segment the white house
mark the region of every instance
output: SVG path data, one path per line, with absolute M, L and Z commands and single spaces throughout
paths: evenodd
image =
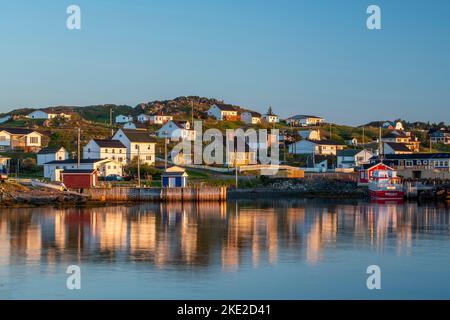
M 327 140 L 301 140 L 297 142 L 289 145 L 289 154 L 303 154 L 326 155 L 336 155 L 338 150 L 343 150 L 345 146 L 339 143 L 333 141 Z
M 15 128 L 0 128 L 0 150 L 6 150 L 21 149 L 28 152 L 36 152 L 40 150 L 42 146 L 42 139 L 43 135 L 35 131 L 29 129 Z
M 37 154 L 37 165 L 41 166 L 48 162 L 55 161 L 55 160 L 60 161 L 68 159 L 68 153 L 66 149 L 64 147 L 56 148 L 47 147 L 40 150 Z
M 324 123 L 325 119 L 320 117 L 308 115 L 296 115 L 286 119 L 286 123 L 289 125 L 296 126 L 315 126 Z
M 107 159 L 115 161 L 123 165 L 127 165 L 128 161 L 127 154 L 127 149 L 125 145 L 121 141 L 117 140 L 112 140 L 92 139 L 83 148 L 83 159 Z
M 118 123 L 122 123 L 133 122 L 133 118 L 132 116 L 118 115 L 117 117 L 116 115 L 115 122 Z
M 396 130 L 403 131 L 404 129 L 403 123 L 399 121 L 396 122 L 392 122 L 388 121 L 383 124 L 383 128 L 392 130 Z
M 150 121 L 150 115 L 145 114 L 141 114 L 137 116 L 137 121 L 141 123 L 145 123 Z
M 55 109 L 48 108 L 50 109 L 44 109 L 36 110 L 27 115 L 28 118 L 33 119 L 52 119 L 57 117 L 61 117 L 69 119 L 73 116 L 70 113 Z
M 274 114 L 264 114 L 263 116 L 263 120 L 269 123 L 279 123 L 279 116 Z
M 359 167 L 365 164 L 369 163 L 370 158 L 374 157 L 373 153 L 367 150 L 338 150 L 337 153 L 337 168 L 352 168 Z
M 173 116 L 167 115 L 151 115 L 149 118 L 149 122 L 152 124 L 157 124 L 162 125 L 168 122 L 173 120 Z
M 123 125 L 124 130 L 125 129 L 142 130 L 147 130 L 147 125 L 144 123 L 142 123 L 128 122 Z
M 121 163 L 107 159 L 81 159 L 79 169 L 84 170 L 98 170 L 100 175 L 105 177 L 109 175 L 117 175 L 121 176 L 123 167 Z M 44 164 L 44 177 L 49 179 L 52 181 L 61 181 L 61 172 L 65 170 L 69 170 L 78 169 L 77 159 L 68 159 L 60 161 L 52 161 Z
M 5 116 L 1 118 L 0 119 L 0 123 L 3 123 L 8 121 L 12 118 L 10 117 L 12 116 L 9 115 Z
M 155 161 L 155 152 L 156 142 L 154 138 L 150 136 L 148 132 L 140 130 L 135 130 L 119 129 L 112 138 L 112 140 L 119 140 L 126 147 L 127 151 L 127 161 L 129 162 L 139 157 L 141 163 L 144 164 L 154 165 Z
M 157 136 L 160 138 L 166 138 L 180 140 L 185 140 L 194 141 L 196 136 L 195 130 L 191 130 L 190 123 L 187 121 L 175 121 L 171 120 L 161 127 L 157 132 Z
M 321 135 L 319 130 L 306 130 L 304 131 L 300 131 L 298 132 L 300 136 L 304 139 L 309 140 L 321 140 Z
M 345 140 L 346 145 L 351 146 L 356 146 L 358 145 L 358 141 L 357 138 L 351 138 L 353 139 L 349 139 Z
M 257 124 L 261 123 L 261 119 L 262 117 L 260 113 L 252 111 L 246 111 L 241 114 L 241 121 L 247 124 Z
M 224 120 L 235 121 L 239 120 L 238 113 L 237 109 L 234 106 L 225 104 L 214 104 L 207 112 L 208 116 L 216 118 L 218 120 L 222 121 Z
M 384 142 L 383 145 L 383 153 L 386 154 L 412 154 L 413 152 L 406 144 L 402 143 L 388 142 Z

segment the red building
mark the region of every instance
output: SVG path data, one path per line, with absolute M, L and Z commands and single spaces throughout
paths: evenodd
M 98 170 L 86 170 L 76 169 L 74 170 L 64 170 L 62 173 L 62 181 L 65 186 L 70 189 L 80 189 L 89 188 L 97 186 L 98 182 Z
M 371 180 L 372 180 L 373 172 L 377 170 L 395 171 L 394 170 L 394 169 L 388 166 L 383 163 L 380 163 L 376 164 L 367 164 L 362 167 L 359 172 L 358 181 L 358 185 L 368 185 Z

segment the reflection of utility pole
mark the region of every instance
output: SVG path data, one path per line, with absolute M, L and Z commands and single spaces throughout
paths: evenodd
M 432 153 L 432 141 L 431 137 L 429 137 L 430 143 L 430 153 Z
M 78 131 L 77 144 L 77 168 L 80 169 L 80 165 L 81 149 L 81 141 L 80 143 L 81 137 L 81 129 L 82 128 L 78 127 Z
M 141 186 L 141 182 L 140 169 L 140 147 L 141 146 L 137 145 L 138 154 L 137 165 L 138 184 L 138 188 L 142 187 Z

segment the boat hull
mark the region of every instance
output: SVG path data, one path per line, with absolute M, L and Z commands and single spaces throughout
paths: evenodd
M 372 199 L 377 200 L 403 200 L 404 198 L 404 193 L 403 191 L 395 190 L 370 190 L 370 195 Z

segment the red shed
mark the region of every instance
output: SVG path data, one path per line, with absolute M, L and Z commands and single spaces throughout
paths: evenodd
M 381 170 L 394 171 L 394 169 L 388 166 L 383 163 L 380 163 L 376 164 L 367 164 L 362 167 L 359 172 L 358 183 L 360 185 L 368 185 L 369 183 L 372 179 L 373 172 L 377 170 Z
M 98 182 L 98 171 L 94 169 L 85 170 L 79 169 L 72 170 L 64 170 L 62 173 L 62 181 L 65 186 L 70 189 L 80 189 L 89 188 L 97 186 Z

